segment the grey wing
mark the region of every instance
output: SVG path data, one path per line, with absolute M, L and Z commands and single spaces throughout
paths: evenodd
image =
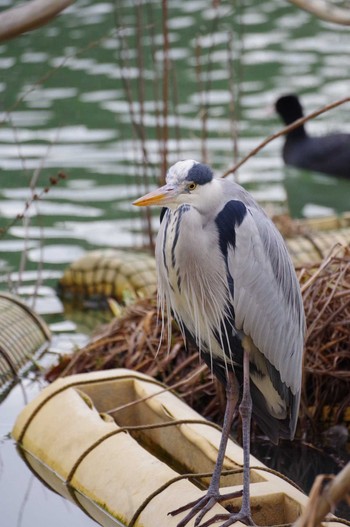
M 300 393 L 302 360 L 305 327 L 303 307 L 299 284 L 288 251 L 280 234 L 274 225 L 261 210 L 247 207 L 247 213 L 235 232 L 235 247 L 229 245 L 227 257 L 228 270 L 233 278 L 234 284 L 234 306 L 236 327 L 250 337 L 256 347 L 278 371 L 281 381 L 296 395 Z

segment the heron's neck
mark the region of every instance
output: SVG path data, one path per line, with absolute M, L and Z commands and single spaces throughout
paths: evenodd
M 201 214 L 203 218 L 205 223 L 216 217 L 217 213 L 221 209 L 224 196 L 222 187 L 220 179 L 214 178 L 212 181 L 204 186 L 201 193 L 201 197 L 200 201 L 196 206 L 197 211 Z

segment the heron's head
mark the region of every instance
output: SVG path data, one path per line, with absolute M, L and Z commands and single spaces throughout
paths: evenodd
M 198 207 L 210 199 L 210 188 L 214 178 L 212 170 L 207 165 L 191 160 L 186 160 L 178 162 L 169 168 L 166 178 L 166 184 L 152 192 L 136 200 L 133 204 L 137 206 L 148 206 L 153 205 L 169 207 L 173 209 L 185 203 Z

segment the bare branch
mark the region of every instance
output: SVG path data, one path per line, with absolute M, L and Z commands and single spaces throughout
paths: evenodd
M 0 13 L 0 41 L 3 41 L 11 39 L 23 33 L 37 28 L 45 24 L 63 10 L 74 2 L 74 0 L 31 0 L 26 3 L 6 10 Z
M 319 18 L 324 20 L 330 22 L 343 25 L 350 25 L 350 11 L 348 8 L 344 8 L 336 6 L 333 2 L 322 0 L 288 0 L 292 3 L 304 10 L 309 12 L 313 14 Z

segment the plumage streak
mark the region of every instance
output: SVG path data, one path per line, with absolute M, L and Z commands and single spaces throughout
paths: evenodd
M 162 257 L 166 272 L 168 272 L 169 271 L 166 258 L 166 247 L 167 235 L 167 231 L 169 227 L 169 217 L 170 213 L 169 209 L 164 208 L 162 209 L 161 222 L 162 222 L 164 218 L 164 228 L 165 230 L 163 238 L 162 249 Z
M 168 306 L 172 306 L 172 313 L 185 337 L 191 336 L 200 353 L 206 353 L 211 357 L 210 362 L 211 369 L 213 369 L 213 356 L 219 357 L 221 349 L 229 345 L 224 343 L 224 339 L 221 332 L 217 332 L 217 328 L 226 327 L 232 305 L 230 301 L 230 295 L 225 278 L 225 274 L 215 271 L 209 276 L 201 272 L 191 260 L 184 262 L 181 250 L 176 255 L 176 250 L 181 222 L 185 221 L 185 212 L 189 211 L 188 207 L 181 206 L 177 211 L 170 211 L 164 218 L 158 240 L 156 250 L 159 255 L 159 248 L 163 247 L 161 258 L 164 266 L 163 273 L 160 267 L 158 286 L 159 304 L 163 310 L 167 305 L 167 316 L 171 315 Z M 168 287 L 168 276 L 175 276 L 169 282 L 173 285 L 170 291 Z M 227 369 L 227 358 L 223 356 L 223 361 Z M 181 284 L 179 284 L 179 269 L 181 269 Z M 226 334 L 226 342 L 230 340 Z M 182 227 L 186 229 L 186 225 Z
M 176 265 L 176 259 L 175 252 L 177 243 L 179 238 L 181 222 L 182 217 L 185 212 L 189 210 L 189 206 L 185 205 L 180 206 L 175 213 L 177 217 L 176 216 L 175 227 L 175 233 L 173 242 L 171 250 L 171 255 L 172 265 L 174 269 Z

